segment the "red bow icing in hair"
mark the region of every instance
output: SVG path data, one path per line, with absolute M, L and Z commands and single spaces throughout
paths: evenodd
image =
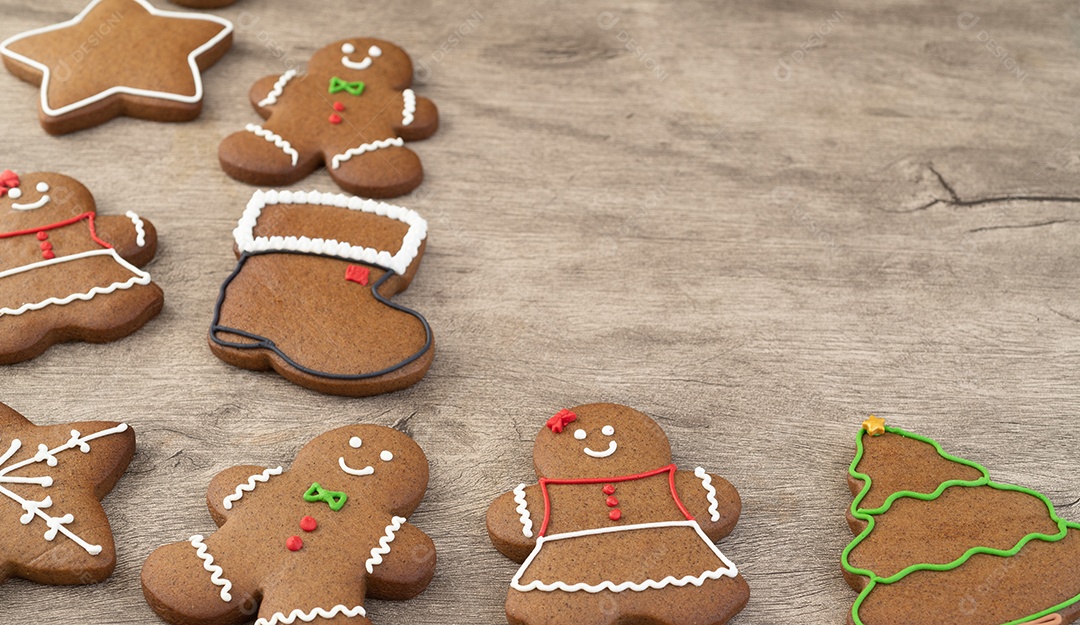
M 556 414 L 547 421 L 546 425 L 553 433 L 558 434 L 562 433 L 565 427 L 577 419 L 577 415 L 569 410 L 563 409 Z
M 17 174 L 10 170 L 4 170 L 0 175 L 0 197 L 4 197 L 10 189 L 18 187 L 21 183 Z

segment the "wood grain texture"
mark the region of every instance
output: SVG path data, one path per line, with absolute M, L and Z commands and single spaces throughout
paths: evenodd
M 165 312 L 136 335 L 108 346 L 59 345 L 37 360 L 0 370 L 0 399 L 38 423 L 123 418 L 136 427 L 139 453 L 106 504 L 118 538 L 119 566 L 109 582 L 88 588 L 47 588 L 16 581 L 0 587 L 3 622 L 36 623 L 45 607 L 62 623 L 158 623 L 139 590 L 139 566 L 154 547 L 213 529 L 202 499 L 212 475 L 234 464 L 286 464 L 306 441 L 332 427 L 360 421 L 399 425 L 423 446 L 432 462 L 430 493 L 412 520 L 436 540 L 440 568 L 428 592 L 405 604 L 370 603 L 375 623 L 504 623 L 503 602 L 515 566 L 487 543 L 483 514 L 493 498 L 532 477 L 530 442 L 545 419 L 562 407 L 597 401 L 623 402 L 656 417 L 668 432 L 680 467 L 704 466 L 740 489 L 744 518 L 721 546 L 751 585 L 751 603 L 732 623 L 842 624 L 855 596 L 842 578 L 838 555 L 851 537 L 843 517 L 851 498 L 844 479 L 858 425 L 871 411 L 990 468 L 993 478 L 1042 490 L 1069 520 L 1080 521 L 1075 419 L 1080 400 L 1080 245 L 1080 112 L 1080 11 L 1071 3 L 842 1 L 524 2 L 413 0 L 393 2 L 242 0 L 219 13 L 237 22 L 235 49 L 206 74 L 208 98 L 197 123 L 167 125 L 124 119 L 66 137 L 48 137 L 37 124 L 36 89 L 0 74 L 3 168 L 62 171 L 93 191 L 102 214 L 142 213 L 157 225 L 162 246 L 149 271 L 166 292 Z M 436 136 L 414 146 L 427 169 L 424 185 L 400 202 L 425 214 L 432 228 L 425 263 L 400 302 L 428 316 L 439 348 L 429 376 L 409 390 L 383 397 L 347 400 L 306 391 L 275 376 L 230 368 L 211 355 L 205 340 L 217 289 L 234 265 L 230 234 L 252 190 L 225 177 L 215 159 L 220 138 L 257 119 L 245 96 L 252 81 L 304 61 L 327 41 L 360 33 L 402 44 L 418 64 L 418 93 L 437 102 L 444 123 Z M 3 36 L 68 18 L 82 8 L 83 0 L 6 0 Z M 337 189 L 323 171 L 301 188 Z

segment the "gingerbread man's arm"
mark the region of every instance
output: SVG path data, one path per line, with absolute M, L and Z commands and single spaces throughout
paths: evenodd
M 251 505 L 252 500 L 259 498 L 260 488 L 267 482 L 283 472 L 281 467 L 268 468 L 259 466 L 244 465 L 226 469 L 215 476 L 211 482 L 207 492 L 207 507 L 216 524 L 220 527 L 227 521 L 230 515 L 242 506 Z
M 367 576 L 368 595 L 378 599 L 399 600 L 409 599 L 416 596 L 425 589 L 433 577 L 436 566 L 436 552 L 434 543 L 425 533 L 415 526 L 405 522 L 394 533 L 393 540 L 384 544 L 390 548 L 389 553 L 383 553 L 382 545 L 375 548 L 382 561 L 375 564 L 374 551 L 364 565 L 370 565 L 371 572 Z
M 112 246 L 117 253 L 127 261 L 138 267 L 143 267 L 153 259 L 157 250 L 157 238 L 155 226 L 148 220 L 129 210 L 125 216 L 117 215 L 95 216 L 95 230 L 99 238 Z
M 487 512 L 487 527 L 490 539 L 495 547 L 506 556 L 517 562 L 523 562 L 534 549 L 545 509 L 542 490 L 538 484 L 527 486 L 522 484 L 510 492 L 504 493 L 492 503 Z
M 254 83 L 249 92 L 249 99 L 256 110 L 265 120 L 270 117 L 273 106 L 283 98 L 294 82 L 300 78 L 296 70 L 290 70 L 280 75 L 265 76 Z
M 741 499 L 736 489 L 725 478 L 710 474 L 700 467 L 694 471 L 685 470 L 677 471 L 675 478 L 676 489 L 683 504 L 695 519 L 709 538 L 715 541 L 727 535 L 734 529 L 741 512 Z
M 395 105 L 385 112 L 393 118 L 393 130 L 406 141 L 416 141 L 425 139 L 433 135 L 437 131 L 439 123 L 438 111 L 434 103 L 429 99 L 413 94 L 413 98 L 406 98 L 404 93 L 396 98 Z

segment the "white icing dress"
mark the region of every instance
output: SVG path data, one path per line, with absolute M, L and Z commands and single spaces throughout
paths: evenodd
M 613 592 L 642 591 L 670 586 L 702 585 L 706 580 L 737 576 L 737 567 L 721 553 L 682 504 L 675 489 L 676 465 L 668 465 L 643 474 L 595 479 L 540 479 L 545 501 L 544 517 L 534 549 L 512 580 L 511 587 L 518 591 Z
M 135 286 L 150 284 L 150 275 L 124 260 L 111 246 L 97 236 L 94 226 L 95 213 L 88 212 L 62 221 L 19 231 L 0 233 L 0 316 L 15 316 L 54 305 L 63 305 L 80 300 L 85 300 Z

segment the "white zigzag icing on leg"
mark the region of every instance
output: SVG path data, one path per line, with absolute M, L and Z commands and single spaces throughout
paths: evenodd
M 208 546 L 203 542 L 204 537 L 200 535 L 191 536 L 190 544 L 197 549 L 196 555 L 205 562 L 203 567 L 206 571 L 211 572 L 211 582 L 215 585 L 222 587 L 220 594 L 222 600 L 230 603 L 232 598 L 230 592 L 232 585 L 231 581 L 223 577 L 223 570 L 219 565 L 215 565 L 213 556 L 207 553 Z
M 237 486 L 234 494 L 224 497 L 222 505 L 227 510 L 231 510 L 234 503 L 242 498 L 244 493 L 253 491 L 256 486 L 256 482 L 261 483 L 267 482 L 271 476 L 280 475 L 283 470 L 281 466 L 271 469 L 265 469 L 262 473 L 250 476 L 246 482 Z
M 254 625 L 291 625 L 298 620 L 305 622 L 312 622 L 316 617 L 328 619 L 341 615 L 351 618 L 358 616 L 363 617 L 367 615 L 362 605 L 350 609 L 343 605 L 336 605 L 328 611 L 321 608 L 316 608 L 308 612 L 298 609 L 294 610 L 287 616 L 280 612 L 274 613 L 269 620 L 260 617 Z
M 373 573 L 374 566 L 383 563 L 383 555 L 389 554 L 391 550 L 390 543 L 394 540 L 396 533 L 407 520 L 406 518 L 394 516 L 391 524 L 386 527 L 386 535 L 380 539 L 378 547 L 372 549 L 371 556 L 365 563 L 366 569 L 369 574 Z
M 712 477 L 701 467 L 697 467 L 695 471 L 695 476 L 701 480 L 703 486 L 707 492 L 707 499 L 710 503 L 709 511 L 711 521 L 715 522 L 719 520 L 720 516 L 718 509 L 718 501 L 716 497 L 717 491 L 712 485 Z
M 525 489 L 525 484 L 519 484 L 513 491 L 515 495 L 514 500 L 518 504 L 516 511 L 520 516 L 520 520 L 523 526 L 523 535 L 530 538 L 533 537 L 531 516 L 528 510 L 527 505 Z

